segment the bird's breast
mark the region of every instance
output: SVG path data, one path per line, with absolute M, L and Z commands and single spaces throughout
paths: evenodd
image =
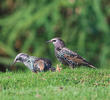
M 58 51 L 55 51 L 55 54 L 57 58 L 60 58 L 58 59 L 64 58 L 64 54 L 62 50 Z

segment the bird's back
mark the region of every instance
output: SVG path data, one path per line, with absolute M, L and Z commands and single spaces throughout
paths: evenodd
M 69 59 L 68 61 L 67 57 L 72 57 L 70 56 L 74 57 L 74 56 L 78 54 L 74 52 L 73 52 L 67 48 L 63 47 L 65 48 L 63 48 L 60 50 L 55 49 L 55 54 L 58 60 L 62 62 L 63 64 L 68 65 L 69 63 Z
M 95 66 L 90 65 L 87 61 L 76 53 L 72 51 L 65 47 L 63 48 L 62 49 L 58 51 L 57 49 L 55 52 L 56 56 L 58 59 L 60 61 L 64 64 L 68 65 L 72 67 L 83 65 L 86 66 L 93 67 Z
M 42 72 L 43 71 L 51 70 L 52 66 L 52 64 L 50 60 L 45 58 L 37 58 L 34 60 L 33 67 L 35 68 L 33 68 L 35 72 L 38 71 Z

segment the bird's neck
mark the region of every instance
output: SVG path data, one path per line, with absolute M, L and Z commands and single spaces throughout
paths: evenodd
M 55 50 L 59 51 L 63 49 L 63 47 L 55 47 Z
M 28 59 L 27 59 L 23 62 L 25 66 L 29 68 L 31 71 L 33 68 L 33 63 L 29 57 Z

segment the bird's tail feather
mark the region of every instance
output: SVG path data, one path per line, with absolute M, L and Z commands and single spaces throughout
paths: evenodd
M 90 64 L 86 65 L 91 68 L 94 68 L 95 70 L 96 67 Z
M 84 65 L 88 67 L 96 69 L 94 68 L 97 68 L 90 63 L 88 61 L 84 60 Z

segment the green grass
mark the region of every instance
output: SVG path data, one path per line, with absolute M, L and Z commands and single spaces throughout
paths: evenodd
M 81 68 L 77 68 L 73 70 L 69 69 L 65 69 L 60 72 L 43 72 L 36 74 L 33 73 L 29 71 L 23 72 L 12 72 L 0 73 L 0 100 L 35 100 L 40 99 L 40 100 L 44 99 L 49 100 L 109 100 L 110 98 L 110 71 L 105 69 L 99 69 Z

